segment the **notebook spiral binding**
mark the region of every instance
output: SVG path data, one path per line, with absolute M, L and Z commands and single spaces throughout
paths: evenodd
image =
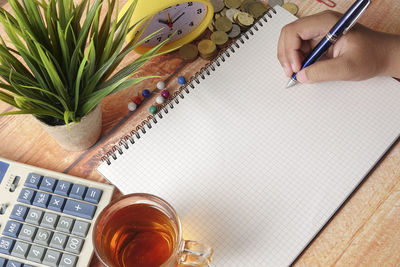
M 162 120 L 164 116 L 161 111 L 168 115 L 168 108 L 173 109 L 175 104 L 179 104 L 179 98 L 184 99 L 183 91 L 189 94 L 191 89 L 195 89 L 195 83 L 198 84 L 208 76 L 220 66 L 228 58 L 240 48 L 240 44 L 244 44 L 245 40 L 249 40 L 252 35 L 259 30 L 259 27 L 263 27 L 264 23 L 268 22 L 267 17 L 272 18 L 273 14 L 278 14 L 274 8 L 270 7 L 266 14 L 253 24 L 248 30 L 243 33 L 225 49 L 220 51 L 218 55 L 211 62 L 207 64 L 192 76 L 188 82 L 180 87 L 173 95 L 172 99 L 165 103 L 159 106 L 157 114 L 150 115 L 137 126 L 135 130 L 133 130 L 128 134 L 120 139 L 117 145 L 115 145 L 100 159 L 110 165 L 112 163 L 111 159 L 116 160 L 117 158 L 117 153 L 121 155 L 124 153 L 122 147 L 129 149 L 129 142 L 134 145 L 135 139 L 141 139 L 141 133 L 146 135 L 147 131 L 146 128 L 151 129 L 158 121 L 157 117 Z

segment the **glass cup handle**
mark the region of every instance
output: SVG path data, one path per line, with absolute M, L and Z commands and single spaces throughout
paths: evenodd
M 210 247 L 195 241 L 188 240 L 184 240 L 183 243 L 183 247 L 180 258 L 179 264 L 178 266 L 208 267 L 210 266 L 210 264 L 213 252 L 213 249 Z

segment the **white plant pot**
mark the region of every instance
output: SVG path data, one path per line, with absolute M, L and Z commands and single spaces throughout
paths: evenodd
M 101 106 L 99 103 L 96 107 L 85 116 L 83 117 L 79 123 L 69 123 L 70 130 L 66 125 L 52 126 L 39 121 L 42 126 L 57 142 L 60 146 L 66 150 L 73 151 L 80 151 L 85 150 L 95 144 L 99 138 L 101 133 L 102 127 L 102 117 Z

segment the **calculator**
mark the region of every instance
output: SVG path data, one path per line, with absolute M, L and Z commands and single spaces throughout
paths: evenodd
M 114 186 L 84 179 L 0 158 L 0 267 L 21 267 L 42 266 L 79 267 L 88 266 L 93 254 L 92 235 L 94 222 L 103 208 L 110 202 L 114 191 Z

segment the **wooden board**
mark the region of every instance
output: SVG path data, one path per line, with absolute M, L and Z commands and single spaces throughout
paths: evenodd
M 330 265 L 349 266 L 400 266 L 400 144 L 396 144 L 371 175 L 301 256 L 295 265 L 300 266 L 326 266 Z M 160 79 L 153 79 L 134 86 L 115 95 L 110 96 L 102 101 L 103 123 L 102 137 L 95 146 L 83 152 L 69 152 L 61 149 L 49 135 L 43 131 L 41 127 L 33 117 L 24 115 L 0 117 L 0 156 L 21 162 L 98 181 L 106 182 L 95 170 L 101 162 L 101 158 L 120 138 L 134 129 L 148 116 L 148 109 L 157 94 L 156 84 Z M 158 75 L 164 80 L 171 91 L 178 89 L 177 76 L 190 77 L 208 62 L 201 59 L 189 64 L 184 63 L 175 52 L 152 60 L 143 67 L 143 74 Z M 371 5 L 359 22 L 376 30 L 400 34 L 400 1 L 386 0 L 373 0 Z M 330 8 L 314 0 L 294 0 L 288 1 L 299 5 L 299 17 L 310 15 Z M 126 104 L 146 87 L 153 92 L 153 97 L 145 102 L 134 112 L 129 112 Z M 334 0 L 337 5 L 333 10 L 343 12 L 355 1 Z M 0 102 L 0 112 L 11 110 L 10 106 Z M 103 266 L 95 257 L 90 266 Z M 125 63 L 134 59 L 138 55 L 132 54 L 125 59 Z M 0 5 L 9 10 L 8 1 L 0 1 Z M 116 193 L 116 198 L 121 194 Z

